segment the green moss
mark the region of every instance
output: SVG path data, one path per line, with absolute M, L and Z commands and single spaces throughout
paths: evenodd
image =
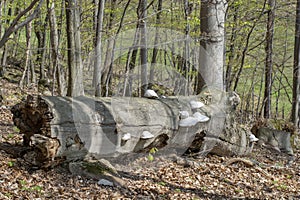
M 88 162 L 84 162 L 83 165 L 84 169 L 88 172 L 96 175 L 101 175 L 105 172 L 112 172 L 112 170 L 106 167 L 105 167 L 98 163 L 97 162 L 93 163 Z

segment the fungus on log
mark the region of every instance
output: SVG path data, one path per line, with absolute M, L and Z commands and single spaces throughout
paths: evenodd
M 231 113 L 238 99 L 238 95 L 218 92 L 215 94 L 207 93 L 198 96 L 176 97 L 157 99 L 126 97 L 94 98 L 81 96 L 77 98 L 45 96 L 30 96 L 12 108 L 14 122 L 24 136 L 24 145 L 32 147 L 33 151 L 26 155 L 32 158 L 32 163 L 36 165 L 44 165 L 59 159 L 72 161 L 84 158 L 91 155 L 96 158 L 113 157 L 126 153 L 147 151 L 154 147 L 160 149 L 174 149 L 181 155 L 188 150 L 221 154 L 244 154 L 248 152 L 249 141 L 246 130 L 236 126 L 232 127 Z M 204 99 L 210 99 L 202 106 L 194 107 L 195 102 L 205 102 Z M 189 117 L 181 117 L 183 112 L 188 113 Z

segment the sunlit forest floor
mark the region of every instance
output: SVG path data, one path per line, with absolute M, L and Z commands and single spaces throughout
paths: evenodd
M 286 156 L 261 147 L 256 146 L 251 155 L 242 159 L 255 161 L 253 166 L 242 160 L 231 162 L 233 158 L 210 155 L 204 158 L 179 158 L 175 159 L 170 156 L 165 156 L 154 155 L 154 160 L 150 161 L 146 155 L 140 154 L 132 158 L 115 164 L 127 186 L 119 187 L 101 186 L 97 184 L 98 180 L 92 180 L 70 174 L 66 169 L 60 166 L 53 169 L 44 170 L 31 168 L 22 157 L 14 157 L 3 150 L 0 151 L 0 199 L 300 199 L 300 151 L 295 149 L 295 160 L 290 166 L 286 166 L 287 160 Z M 18 88 L 18 83 L 7 79 L 1 79 L 1 85 L 5 98 L 0 110 L 0 144 L 10 143 L 17 146 L 22 144 L 22 138 L 13 124 L 10 108 L 18 102 L 28 93 L 35 93 L 30 89 L 22 91 Z

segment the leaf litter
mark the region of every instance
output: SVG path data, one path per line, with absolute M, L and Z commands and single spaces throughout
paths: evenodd
M 300 199 L 300 177 L 299 150 L 295 150 L 295 161 L 289 166 L 285 167 L 285 157 L 260 147 L 255 147 L 251 155 L 247 157 L 226 158 L 212 155 L 202 158 L 182 158 L 174 159 L 169 156 L 160 156 L 153 153 L 153 159 L 149 160 L 147 154 L 140 154 L 133 159 L 120 163 L 115 163 L 117 169 L 120 170 L 127 187 L 120 187 L 102 186 L 97 184 L 98 180 L 93 180 L 78 176 L 74 176 L 62 167 L 47 170 L 33 169 L 26 165 L 22 157 L 14 157 L 0 149 L 0 199 L 122 199 Z M 4 80 L 0 80 L 5 87 L 6 99 L 0 110 L 0 143 L 7 143 L 19 146 L 22 142 L 22 137 L 13 125 L 10 107 L 18 102 L 24 95 L 33 91 L 19 91 L 16 85 Z M 251 160 L 255 159 L 255 163 Z

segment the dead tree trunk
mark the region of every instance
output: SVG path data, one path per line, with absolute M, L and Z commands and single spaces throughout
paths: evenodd
M 34 151 L 32 155 L 34 164 L 43 164 L 51 162 L 59 158 L 65 160 L 78 160 L 90 155 L 97 157 L 110 157 L 133 152 L 146 152 L 153 148 L 176 151 L 177 153 L 182 154 L 189 150 L 203 154 L 210 152 L 223 155 L 238 155 L 247 153 L 249 141 L 245 130 L 233 124 L 230 113 L 240 99 L 235 95 L 228 96 L 220 91 L 217 95 L 207 94 L 202 96 L 176 97 L 161 99 L 154 99 L 122 97 L 112 98 L 92 98 L 80 96 L 75 98 L 63 97 L 44 97 L 40 96 L 36 97 L 28 96 L 26 100 L 16 105 L 12 109 L 14 116 L 14 122 L 24 136 L 24 145 L 33 147 Z M 200 100 L 204 102 L 204 98 L 211 100 L 202 106 Z

